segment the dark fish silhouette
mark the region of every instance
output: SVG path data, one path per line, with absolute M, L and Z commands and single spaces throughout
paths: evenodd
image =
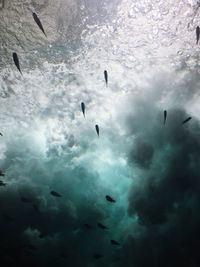
M 61 197 L 61 196 L 58 192 L 54 191 L 52 191 L 49 193 L 53 196 L 57 197 Z
M 100 223 L 98 223 L 97 226 L 102 229 L 110 229 L 108 227 Z
M 98 253 L 94 253 L 96 254 L 93 254 L 93 256 L 96 260 L 97 259 L 103 258 L 103 255 Z
M 0 131 L 0 136 L 4 136 L 3 135 Z
M 198 25 L 196 28 L 196 40 L 197 40 L 196 44 L 198 44 L 199 40 L 200 33 L 200 29 Z
M 33 201 L 30 199 L 25 197 L 21 197 L 21 201 L 25 203 L 31 203 Z
M 22 251 L 22 255 L 25 257 L 26 257 L 30 258 L 34 256 L 34 252 L 30 250 L 27 250 L 26 248 Z
M 4 7 L 4 0 L 1 0 L 0 3 L 0 9 L 3 9 Z
M 167 112 L 168 111 L 164 110 L 164 125 L 165 125 L 167 117 Z
M 182 124 L 184 124 L 191 120 L 192 118 L 193 117 L 189 117 L 183 121 Z
M 44 234 L 40 233 L 39 235 L 39 239 L 40 237 L 41 239 L 45 237 Z
M 112 240 L 110 241 L 112 245 L 120 246 L 119 245 L 121 244 L 115 240 Z
M 105 197 L 107 201 L 114 203 L 116 202 L 113 198 L 108 195 L 105 196 Z
M 34 21 L 36 22 L 38 26 L 44 34 L 47 38 L 47 36 L 45 32 L 41 22 L 36 13 L 32 12 L 34 13 L 32 13 Z
M 5 176 L 5 175 L 1 169 L 0 172 L 0 176 Z
M 62 252 L 61 254 L 60 252 L 60 258 L 66 259 L 67 257 L 68 259 L 68 254 L 67 256 L 66 252 Z
M 108 74 L 107 70 L 104 70 L 104 77 L 106 85 L 107 87 L 108 83 Z
M 37 250 L 37 249 L 34 245 L 30 244 L 28 244 L 24 246 L 24 249 L 27 249 L 33 251 Z
M 91 225 L 87 223 L 85 224 L 84 225 L 87 230 L 89 230 L 93 229 L 93 225 L 92 227 Z
M 33 204 L 33 207 L 35 211 L 39 214 L 40 214 L 40 210 L 37 204 Z
M 3 186 L 7 186 L 5 185 L 7 184 L 2 181 L 0 181 L 0 187 Z
M 16 66 L 20 73 L 22 74 L 20 67 L 19 61 L 17 53 L 14 52 L 13 55 L 13 59 Z
M 2 215 L 6 221 L 13 222 L 15 218 L 6 213 L 3 213 Z
M 82 111 L 84 118 L 85 116 L 85 105 L 82 101 L 81 106 Z
M 98 136 L 99 138 L 99 126 L 97 125 L 95 125 L 95 128 Z

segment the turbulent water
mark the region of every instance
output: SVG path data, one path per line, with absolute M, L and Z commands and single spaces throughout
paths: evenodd
M 200 266 L 199 246 L 200 234 L 200 123 L 200 89 L 199 58 L 200 46 L 196 44 L 196 28 L 200 23 L 200 1 L 190 0 L 112 0 L 0 0 L 0 69 L 0 133 L 0 168 L 5 175 L 0 177 L 5 186 L 0 186 L 0 251 L 2 266 L 20 266 L 41 267 L 45 266 L 94 267 L 155 267 Z M 33 20 L 32 12 L 36 12 L 41 20 L 47 35 L 47 39 Z M 22 76 L 14 64 L 12 56 L 13 51 L 18 54 Z M 108 71 L 108 84 L 107 88 L 104 79 L 104 70 Z M 117 202 L 111 203 L 106 200 L 105 195 L 111 196 Z M 81 102 L 85 102 L 85 119 L 81 110 Z M 167 118 L 164 126 L 163 110 L 167 110 Z M 98 223 L 108 226 L 106 230 L 98 227 Z M 99 138 L 95 130 L 95 124 L 99 125 Z M 61 198 L 51 194 L 52 190 L 59 193 Z M 193 118 L 185 124 L 181 123 L 189 117 Z M 110 240 L 116 240 L 118 244 L 113 244 Z

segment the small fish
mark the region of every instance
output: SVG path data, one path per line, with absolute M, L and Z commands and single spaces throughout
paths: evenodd
M 40 233 L 39 235 L 39 239 L 40 237 L 41 239 L 45 237 L 44 234 Z
M 47 38 L 47 36 L 45 32 L 41 22 L 36 13 L 32 12 L 34 13 L 32 13 L 34 21 L 36 22 L 38 26 L 44 34 Z
M 93 225 L 92 227 L 91 225 L 87 223 L 85 224 L 84 225 L 87 230 L 89 230 L 93 229 Z
M 103 258 L 103 255 L 98 253 L 94 253 L 96 254 L 93 254 L 93 256 L 96 260 L 97 259 Z
M 68 254 L 67 256 L 66 252 L 62 252 L 61 254 L 60 252 L 60 258 L 66 259 L 67 257 L 68 259 Z
M 121 244 L 115 240 L 111 240 L 111 242 L 110 240 L 111 244 L 118 246 Z
M 102 229 L 110 229 L 108 227 L 100 223 L 98 223 L 97 226 Z
M 196 44 L 198 44 L 199 40 L 200 33 L 200 29 L 198 25 L 196 28 L 196 40 L 197 40 Z
M 4 136 L 3 135 L 0 131 L 0 136 Z
M 33 251 L 24 249 L 23 253 L 22 251 L 23 255 L 24 256 L 29 258 L 34 256 L 34 255 Z
M 33 207 L 35 211 L 39 214 L 40 214 L 40 210 L 37 204 L 33 204 Z
M 186 123 L 192 119 L 192 117 L 189 117 L 183 121 L 182 124 L 182 125 Z
M 98 136 L 99 138 L 99 126 L 97 125 L 95 125 L 95 128 Z
M 107 70 L 104 70 L 104 77 L 106 85 L 107 88 L 108 85 L 108 74 Z
M 81 106 L 82 111 L 84 118 L 85 116 L 85 105 L 82 101 Z
M 7 184 L 2 181 L 0 181 L 0 186 L 7 186 L 5 185 Z
M 116 202 L 113 198 L 108 195 L 105 196 L 105 197 L 107 201 L 114 203 Z
M 21 74 L 22 76 L 21 68 L 20 70 L 20 65 L 17 53 L 14 52 L 13 55 L 13 59 L 15 64 L 17 68 Z
M 1 0 L 0 3 L 0 10 L 4 8 L 4 0 Z
M 164 125 L 165 125 L 167 117 L 167 112 L 168 111 L 164 110 Z
M 3 215 L 3 216 L 6 221 L 13 222 L 15 218 L 6 213 L 1 214 Z
M 61 196 L 58 192 L 54 191 L 52 191 L 49 193 L 53 196 L 57 197 L 61 197 Z
M 24 248 L 32 251 L 38 250 L 37 249 L 34 245 L 30 244 L 28 244 L 24 246 Z
M 21 197 L 21 201 L 25 203 L 31 203 L 33 201 L 30 199 L 25 197 Z
M 1 169 L 0 172 L 0 176 L 5 176 L 5 175 Z

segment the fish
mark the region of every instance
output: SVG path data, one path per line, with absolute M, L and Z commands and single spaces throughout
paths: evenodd
M 81 106 L 82 111 L 84 118 L 85 116 L 85 105 L 82 101 Z
M 110 229 L 108 227 L 100 223 L 97 223 L 97 226 L 102 229 Z
M 17 68 L 21 74 L 22 76 L 22 74 L 21 70 L 18 56 L 16 52 L 13 52 L 13 59 L 15 64 Z
M 39 214 L 41 213 L 39 208 L 37 204 L 33 204 L 33 207 L 35 211 Z
M 186 123 L 192 119 L 192 117 L 189 117 L 183 121 L 182 124 L 182 125 Z
M 112 245 L 120 246 L 119 245 L 121 244 L 115 240 L 112 240 L 110 241 Z
M 107 70 L 104 70 L 104 77 L 106 85 L 107 88 L 108 85 L 108 74 Z
M 3 135 L 0 131 L 0 136 L 4 136 Z
M 4 182 L 0 180 L 0 186 L 6 186 L 6 182 L 5 184 Z
M 167 117 L 167 112 L 168 111 L 164 110 L 164 125 L 165 125 Z
M 25 203 L 31 203 L 33 201 L 30 199 L 25 197 L 21 197 L 21 201 Z
M 34 246 L 35 245 L 30 244 L 26 244 L 28 245 L 24 245 L 24 249 L 29 249 L 27 250 L 34 251 L 38 249 Z
M 95 259 L 99 259 L 103 257 L 103 255 L 98 253 L 94 253 L 96 254 L 93 254 L 93 256 Z
M 45 237 L 43 233 L 40 233 L 39 236 L 39 238 L 43 239 Z
M 67 256 L 66 252 L 62 252 L 61 254 L 60 252 L 60 258 L 66 259 L 67 257 L 68 259 L 68 254 Z
M 36 13 L 33 12 L 32 15 L 34 20 L 40 29 L 47 38 L 47 36 L 45 32 L 41 22 Z
M 3 9 L 5 4 L 4 5 L 4 0 L 1 0 L 0 3 L 0 10 Z
M 105 197 L 107 201 L 114 203 L 116 202 L 113 198 L 108 195 L 105 196 Z
M 34 256 L 34 255 L 33 251 L 25 249 L 23 250 L 25 251 L 22 251 L 23 256 L 28 257 L 29 258 Z
M 99 138 L 99 126 L 97 125 L 95 125 L 95 128 L 98 136 Z
M 89 230 L 93 229 L 93 226 L 89 225 L 91 224 L 85 223 L 84 225 L 87 230 Z
M 61 197 L 61 196 L 58 192 L 54 191 L 52 191 L 49 193 L 53 196 L 57 197 Z
M 15 218 L 6 213 L 3 213 L 2 215 L 6 221 L 12 222 L 16 219 Z
M 196 44 L 198 44 L 199 40 L 200 33 L 200 29 L 198 25 L 196 28 L 196 40 L 197 40 Z
M 5 175 L 1 169 L 0 172 L 0 176 L 5 176 Z

